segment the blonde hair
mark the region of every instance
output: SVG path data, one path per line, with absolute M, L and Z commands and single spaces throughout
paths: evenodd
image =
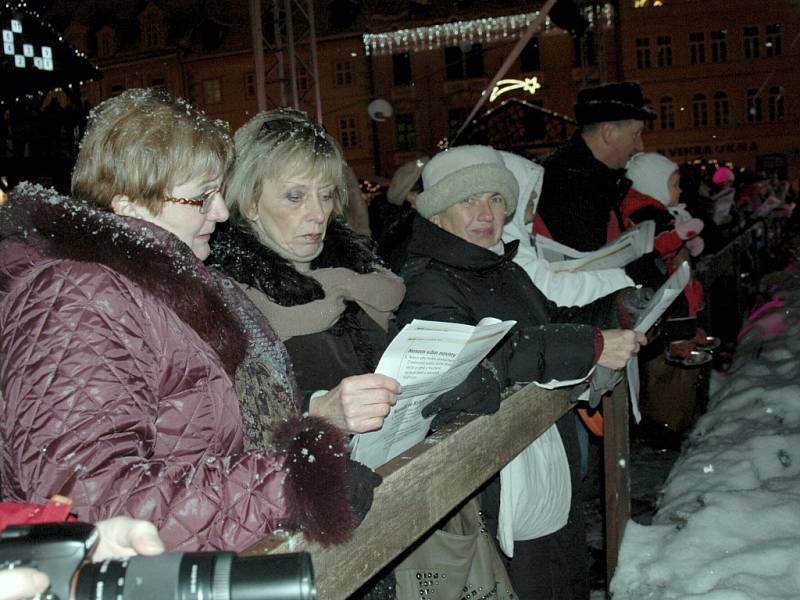
M 109 208 L 115 195 L 125 195 L 133 202 L 144 206 L 153 214 L 160 213 L 165 198 L 172 188 L 198 177 L 224 177 L 233 162 L 233 144 L 228 123 L 212 119 L 183 100 L 175 98 L 165 91 L 156 89 L 132 89 L 103 102 L 92 111 L 72 176 L 72 196 Z
M 286 175 L 324 177 L 334 184 L 334 214 L 342 214 L 347 204 L 347 187 L 345 179 L 345 165 L 339 145 L 324 129 L 312 122 L 305 113 L 289 108 L 282 108 L 259 113 L 237 130 L 234 136 L 236 159 L 226 186 L 225 198 L 233 221 L 251 223 L 247 216 L 254 213 L 266 181 L 276 181 Z

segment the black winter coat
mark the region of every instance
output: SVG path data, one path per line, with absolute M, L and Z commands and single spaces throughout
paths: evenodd
M 599 330 L 591 325 L 552 322 L 552 316 L 562 316 L 572 321 L 592 322 L 609 309 L 609 304 L 596 304 L 587 311 L 563 311 L 547 300 L 521 268 L 512 261 L 518 242 L 507 243 L 502 256 L 461 239 L 418 216 L 414 222 L 407 258 L 402 273 L 406 283 L 406 296 L 396 315 L 399 328 L 414 319 L 446 321 L 474 325 L 483 317 L 517 320 L 517 324 L 463 384 L 438 400 L 439 407 L 445 409 L 456 404 L 460 410 L 476 413 L 495 412 L 499 406 L 500 395 L 504 389 L 517 382 L 571 380 L 584 377 L 596 362 L 602 342 L 598 342 Z
M 595 158 L 578 131 L 577 132 L 553 153 L 540 161 L 545 170 L 537 211 L 555 240 L 580 251 L 593 251 L 606 244 L 610 211 L 615 213 L 621 225 L 620 206 L 632 182 L 625 175 L 625 169 L 611 169 Z
M 387 333 L 354 302 L 348 302 L 346 310 L 332 328 L 322 332 L 292 337 L 284 342 L 292 361 L 293 370 L 307 409 L 310 394 L 317 390 L 334 388 L 345 377 L 373 372 L 389 339 Z M 224 231 L 220 231 L 212 245 L 212 254 L 208 263 L 239 282 L 256 288 L 265 293 L 270 300 L 282 306 L 299 306 L 325 297 L 322 285 L 313 278 L 297 271 L 292 264 L 259 242 L 254 236 L 232 225 Z M 373 272 L 381 263 L 372 250 L 372 240 L 353 231 L 344 223 L 333 219 L 326 232 L 323 251 L 311 264 L 312 269 L 330 267 L 344 267 L 361 274 Z

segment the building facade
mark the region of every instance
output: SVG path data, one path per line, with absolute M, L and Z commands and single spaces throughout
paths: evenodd
M 679 163 L 706 159 L 753 169 L 771 169 L 795 179 L 800 175 L 800 79 L 796 65 L 800 63 L 800 10 L 793 0 L 764 0 L 754 12 L 752 0 L 618 0 L 615 14 L 609 2 L 581 1 L 589 27 L 580 38 L 547 21 L 510 66 L 504 93 L 484 104 L 481 115 L 513 99 L 569 122 L 576 93 L 583 86 L 621 78 L 639 80 L 659 116 L 645 136 L 647 149 L 660 151 Z M 359 176 L 390 176 L 398 165 L 417 157 L 435 153 L 457 133 L 542 2 L 398 0 L 375 1 L 317 0 L 315 6 L 319 88 L 324 126 L 340 141 L 348 161 Z M 88 84 L 83 92 L 91 104 L 135 86 L 161 86 L 238 127 L 258 110 L 249 10 L 243 0 L 224 2 L 180 0 L 121 3 L 118 11 L 101 10 L 104 3 L 62 1 L 51 8 L 65 26 L 65 37 L 87 53 L 105 74 L 102 80 Z M 533 155 L 548 152 L 567 129 L 553 130 L 533 110 L 508 123 L 536 142 L 518 149 Z M 296 45 L 298 66 L 295 71 L 300 107 L 314 115 L 314 76 L 305 69 L 311 53 L 307 42 Z M 287 101 L 278 81 L 276 56 L 264 47 L 268 107 Z M 374 99 L 386 100 L 393 110 L 389 118 L 372 119 L 367 108 Z M 264 30 L 267 38 L 274 25 L 265 10 Z

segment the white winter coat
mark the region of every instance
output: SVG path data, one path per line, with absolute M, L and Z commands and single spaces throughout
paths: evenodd
M 518 252 L 513 260 L 524 269 L 534 283 L 547 298 L 562 306 L 582 306 L 625 287 L 631 287 L 636 284 L 625 274 L 624 269 L 612 269 L 578 272 L 557 272 L 552 270 L 547 261 L 539 257 L 530 234 L 531 225 L 525 225 L 524 218 L 525 209 L 532 191 L 541 192 L 544 172 L 543 167 L 525 158 L 505 151 L 501 151 L 505 165 L 515 176 L 518 182 L 520 191 L 517 200 L 517 208 L 510 222 L 504 227 L 503 240 L 507 242 L 516 239 L 520 241 Z

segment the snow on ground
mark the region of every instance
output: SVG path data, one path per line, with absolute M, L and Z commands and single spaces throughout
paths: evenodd
M 731 371 L 712 375 L 709 408 L 692 430 L 668 478 L 651 525 L 628 524 L 620 554 L 618 567 L 610 587 L 614 600 L 665 600 L 669 599 L 728 600 L 797 600 L 800 596 L 800 272 L 788 271 L 772 277 L 775 291 L 772 301 L 757 309 L 743 327 Z

